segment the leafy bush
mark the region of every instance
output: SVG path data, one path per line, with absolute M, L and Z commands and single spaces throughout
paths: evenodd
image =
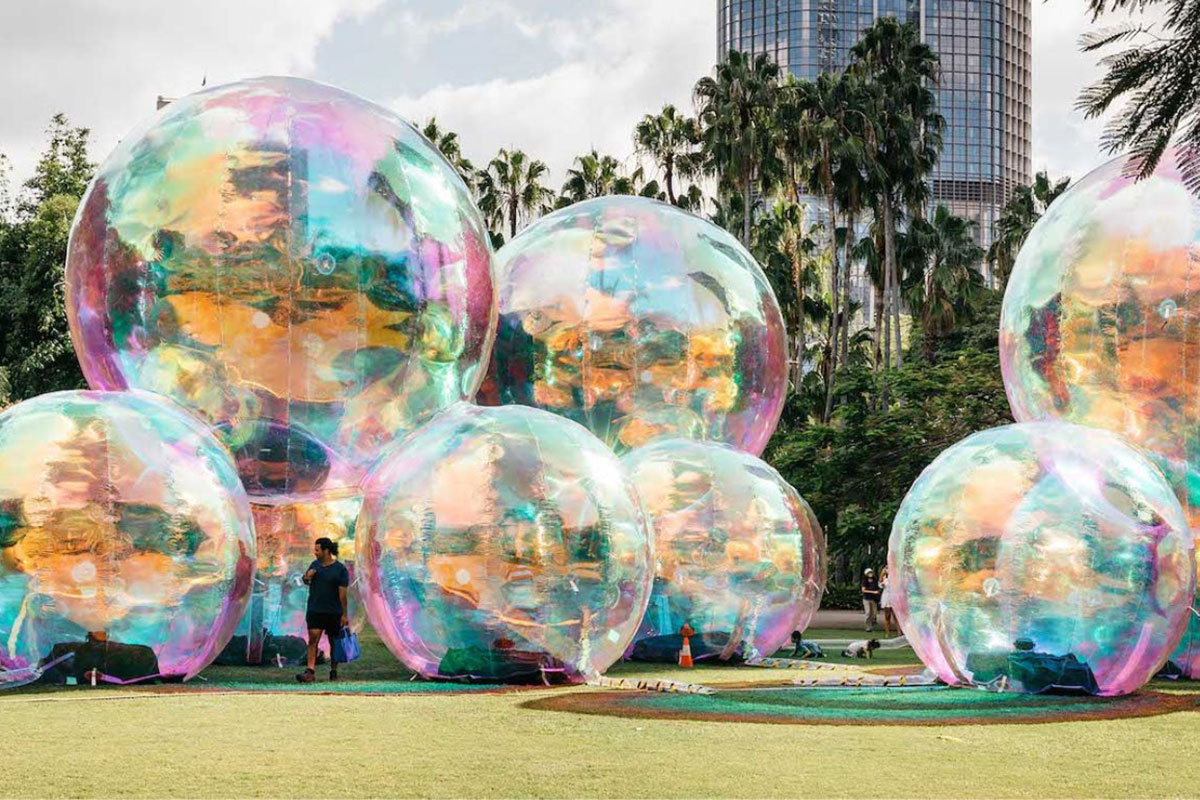
M 862 606 L 861 589 L 857 584 L 842 585 L 828 584 L 821 602 L 821 608 L 828 609 L 855 610 L 861 610 Z

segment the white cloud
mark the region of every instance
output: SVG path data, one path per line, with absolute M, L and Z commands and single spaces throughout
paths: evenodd
M 1088 119 L 1074 107 L 1080 92 L 1103 76 L 1105 70 L 1098 64 L 1099 54 L 1079 52 L 1078 42 L 1080 35 L 1092 30 L 1117 25 L 1130 19 L 1123 15 L 1109 15 L 1093 24 L 1082 0 L 1034 1 L 1033 12 L 1033 171 L 1046 169 L 1054 176 L 1069 175 L 1077 179 L 1111 158 L 1101 150 L 1100 140 L 1105 119 Z M 1152 22 L 1159 17 L 1152 15 L 1142 18 Z
M 0 151 L 10 154 L 16 183 L 27 177 L 44 142 L 44 128 L 51 114 L 63 110 L 73 122 L 93 128 L 93 155 L 102 159 L 120 137 L 154 109 L 156 95 L 178 96 L 195 90 L 205 75 L 211 85 L 263 74 L 293 74 L 321 79 L 315 55 L 330 36 L 348 46 L 362 36 L 361 27 L 338 24 L 353 21 L 394 30 L 401 45 L 383 60 L 396 68 L 370 92 L 418 123 L 433 115 L 460 135 L 467 154 L 479 164 L 488 161 L 500 147 L 517 147 L 548 162 L 556 184 L 574 157 L 593 147 L 622 158 L 632 153 L 632 128 L 639 118 L 669 102 L 690 111 L 693 83 L 710 70 L 716 55 L 715 8 L 699 0 L 440 0 L 121 0 L 43 0 L 23 3 L 0 0 L 0 93 L 7 113 L 0 115 Z M 1073 106 L 1080 90 L 1102 74 L 1095 55 L 1078 53 L 1077 38 L 1092 26 L 1080 0 L 1034 0 L 1034 168 L 1078 176 L 1105 160 L 1098 147 L 1103 121 L 1087 121 Z M 438 48 L 457 48 L 453 55 L 493 78 L 463 85 L 448 83 L 423 91 L 405 91 L 406 64 L 430 63 Z M 540 75 L 514 66 L 502 55 L 516 41 L 547 55 Z M 377 50 L 361 56 L 383 59 Z
M 529 18 L 511 3 L 504 0 L 465 0 L 456 4 L 451 12 L 441 16 L 430 16 L 408 7 L 402 7 L 388 17 L 383 26 L 385 33 L 397 35 L 403 44 L 400 53 L 407 61 L 414 61 L 420 58 L 423 52 L 440 38 L 475 26 L 507 24 L 527 38 L 538 37 L 545 28 L 537 20 Z
M 667 102 L 691 110 L 691 90 L 697 78 L 710 70 L 716 55 L 715 14 L 709 4 L 686 0 L 605 0 L 572 21 L 520 22 L 536 25 L 536 34 L 549 38 L 564 62 L 540 75 L 523 79 L 503 78 L 467 85 L 441 85 L 422 93 L 397 96 L 389 103 L 402 114 L 421 121 L 435 114 L 445 126 L 458 131 L 468 155 L 477 163 L 484 163 L 501 147 L 517 147 L 548 162 L 557 181 L 575 156 L 593 147 L 624 158 L 632 151 L 631 132 L 636 120 Z M 1081 90 L 1103 74 L 1096 55 L 1079 53 L 1078 36 L 1094 27 L 1081 0 L 1036 1 L 1033 7 L 1033 91 L 1033 168 L 1079 177 L 1107 159 L 1098 146 L 1104 120 L 1088 120 L 1073 107 Z M 497 21 L 522 19 L 507 8 Z M 466 19 L 457 13 L 446 16 L 443 22 Z M 1112 24 L 1125 18 L 1112 16 L 1098 24 Z
M 710 4 L 688 0 L 604 0 L 572 20 L 556 20 L 539 25 L 540 36 L 547 36 L 565 61 L 541 75 L 526 79 L 502 78 L 466 86 L 439 86 L 421 94 L 395 97 L 389 103 L 401 114 L 419 121 L 435 115 L 443 125 L 458 132 L 467 155 L 477 163 L 485 163 L 502 147 L 516 147 L 547 162 L 557 182 L 574 157 L 592 148 L 623 158 L 631 155 L 633 126 L 644 114 L 656 112 L 668 101 L 690 112 L 691 91 L 697 79 L 711 70 L 716 54 L 715 12 Z
M 7 2 L 0 4 L 0 97 L 4 98 L 6 114 L 0 115 L 0 149 L 11 156 L 15 183 L 27 177 L 44 142 L 44 129 L 51 115 L 62 110 L 75 123 L 93 129 L 92 154 L 102 159 L 126 131 L 154 111 L 157 95 L 177 96 L 196 90 L 206 75 L 210 85 L 265 74 L 311 74 L 316 47 L 339 20 L 368 14 L 381 0 L 170 0 L 124 0 L 118 3 L 87 0 L 48 0 L 44 2 Z

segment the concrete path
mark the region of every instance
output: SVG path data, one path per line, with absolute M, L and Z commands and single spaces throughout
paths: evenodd
M 808 627 L 813 628 L 830 628 L 863 630 L 865 626 L 865 614 L 860 610 L 819 609 Z

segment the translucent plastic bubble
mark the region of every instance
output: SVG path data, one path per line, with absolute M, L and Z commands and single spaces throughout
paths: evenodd
M 624 653 L 646 608 L 652 577 L 650 534 L 634 489 L 616 457 L 581 426 L 553 415 L 525 407 L 479 408 L 463 404 L 441 413 L 388 454 L 367 478 L 365 503 L 357 531 L 362 593 L 370 622 L 394 654 L 416 672 L 433 677 L 520 680 L 554 674 L 574 681 L 603 672 Z
M 141 393 L 60 392 L 25 401 L 0 414 L 0 686 L 29 681 L 44 671 L 65 677 L 95 670 L 102 680 L 130 680 L 162 676 L 190 678 L 212 661 L 227 643 L 245 607 L 253 575 L 255 547 L 247 499 L 228 453 L 202 423 L 166 401 Z
M 102 389 L 142 388 L 170 396 L 217 428 L 235 455 L 247 491 L 262 501 L 283 501 L 353 486 L 382 447 L 439 409 L 475 394 L 490 345 L 494 308 L 489 239 L 467 189 L 437 151 L 409 125 L 386 110 L 340 90 L 295 78 L 259 78 L 203 91 L 172 103 L 124 140 L 97 172 L 72 230 L 67 266 L 68 313 L 74 342 L 89 384 Z
M 584 425 L 620 453 L 663 434 L 725 442 L 759 454 L 775 429 L 782 407 L 786 383 L 786 341 L 778 302 L 759 265 L 731 235 L 711 223 L 666 204 L 635 197 L 606 197 L 572 206 L 540 219 L 497 253 L 497 275 L 500 321 L 490 378 L 495 385 L 491 401 L 531 405 L 563 415 Z
M 1010 404 L 1017 421 L 1060 420 L 1105 428 L 1146 449 L 1174 484 L 1195 531 L 1200 532 L 1200 356 L 1200 200 L 1186 188 L 1180 171 L 1178 151 L 1171 149 L 1151 177 L 1139 182 L 1126 176 L 1129 163 L 1122 157 L 1096 170 L 1059 197 L 1029 235 L 1007 287 L 1000 328 L 1001 362 Z M 1194 618 L 1194 629 L 1175 658 L 1186 673 L 1200 678 L 1200 618 Z
M 366 614 L 357 596 L 358 577 L 355 562 L 355 524 L 361 505 L 361 496 L 356 493 L 343 497 L 283 504 L 251 504 L 257 544 L 257 567 L 253 590 L 244 616 L 222 660 L 227 663 L 270 664 L 297 663 L 303 660 L 307 641 L 306 611 L 309 589 L 302 581 L 302 576 L 314 559 L 314 541 L 325 536 L 338 544 L 338 558 L 350 570 L 351 582 L 348 595 L 350 627 L 361 631 Z M 328 656 L 328 640 L 323 637 L 320 642 L 321 651 Z
M 1029 693 L 1064 686 L 1110 696 L 1135 691 L 1159 669 L 1179 640 L 1195 584 L 1193 544 L 1181 506 L 1157 467 L 1112 433 L 1060 423 L 1033 423 L 1007 426 L 975 434 L 942 453 L 919 477 L 901 505 L 892 530 L 889 558 L 891 600 L 901 626 L 921 660 L 949 684 L 981 684 Z
M 697 659 L 770 656 L 788 641 L 792 632 L 805 629 L 819 605 L 825 584 L 825 543 L 823 533 L 809 505 L 773 468 L 756 458 L 726 446 L 666 438 L 626 454 L 623 461 L 640 494 L 654 530 L 656 570 L 652 597 L 632 655 L 645 660 L 676 659 L 682 626 L 687 623 L 699 636 L 689 644 Z

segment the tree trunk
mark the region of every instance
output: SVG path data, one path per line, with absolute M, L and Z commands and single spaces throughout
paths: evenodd
M 882 339 L 884 320 L 884 284 L 873 285 L 873 319 L 874 341 L 874 365 L 877 373 L 883 369 L 883 356 L 884 352 Z
M 893 254 L 892 273 L 892 291 L 893 295 L 891 308 L 894 334 L 893 341 L 895 348 L 895 364 L 897 368 L 903 367 L 903 347 L 901 321 L 902 286 L 896 262 Z
M 798 299 L 795 330 L 792 335 L 794 363 L 791 367 L 791 380 L 793 391 L 798 390 L 802 378 L 803 362 L 805 347 L 805 320 L 804 305 L 806 298 L 806 292 L 803 281 L 803 263 L 801 250 L 798 246 L 792 256 L 792 275 L 793 287 Z
M 851 320 L 851 276 L 853 259 L 854 231 L 856 220 L 856 214 L 848 214 L 846 224 L 846 238 L 844 243 L 845 251 L 843 264 L 844 274 L 842 282 L 842 300 L 843 318 L 841 326 L 841 362 L 844 366 L 849 363 L 849 332 Z
M 751 187 L 752 183 L 750 174 L 748 173 L 744 176 L 743 187 L 743 245 L 747 250 L 751 250 Z
M 894 211 L 891 199 L 885 190 L 883 198 L 885 249 L 885 269 L 890 279 L 891 295 L 888 302 L 895 335 L 895 365 L 900 368 L 903 364 L 903 357 L 900 322 L 900 300 L 901 288 L 896 264 Z
M 891 316 L 890 312 L 891 292 L 891 273 L 888 268 L 886 253 L 887 252 L 885 226 L 884 222 L 880 220 L 880 231 L 879 235 L 883 240 L 876 243 L 883 245 L 878 251 L 881 257 L 880 269 L 882 273 L 883 285 L 881 296 L 881 307 L 880 311 L 883 321 L 882 338 L 883 342 L 881 367 L 884 371 L 890 366 L 891 358 Z
M 515 200 L 509 202 L 510 239 L 510 240 L 516 236 L 517 228 L 517 204 Z
M 828 345 L 826 393 L 823 422 L 828 423 L 832 414 L 833 386 L 838 365 L 838 328 L 839 273 L 836 234 L 836 204 L 835 197 L 831 191 L 827 196 L 828 221 L 830 232 L 829 240 L 830 264 L 830 314 L 828 336 Z
M 676 197 L 673 188 L 673 162 L 668 158 L 664 164 L 665 185 L 669 202 L 674 206 L 676 203 Z

